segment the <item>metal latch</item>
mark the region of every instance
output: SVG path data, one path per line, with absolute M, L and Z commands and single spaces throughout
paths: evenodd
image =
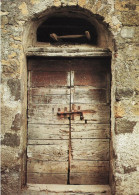
M 60 115 L 58 116 L 63 115 L 70 115 L 79 114 L 80 116 L 80 120 L 83 120 L 84 119 L 83 114 L 83 112 L 81 111 L 73 111 L 71 112 L 57 112 L 57 115 Z

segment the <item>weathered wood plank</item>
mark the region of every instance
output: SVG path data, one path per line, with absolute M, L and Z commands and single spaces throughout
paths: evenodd
M 103 131 L 111 129 L 110 128 L 110 124 L 82 124 L 82 125 L 83 125 L 82 129 L 83 127 L 82 131 L 87 131 L 87 129 L 83 128 L 84 126 L 85 125 L 85 126 L 88 125 L 88 127 L 92 129 L 93 130 L 99 130 L 97 131 L 101 130 L 105 130 Z M 77 127 L 76 126 L 78 127 L 78 125 L 80 126 L 81 124 L 77 124 L 73 125 L 75 124 L 71 124 L 71 128 L 72 126 L 75 127 L 73 126 Z M 78 129 L 74 128 L 76 129 L 74 130 L 78 132 L 78 130 L 81 131 Z
M 71 173 L 70 180 L 70 184 L 73 185 L 71 184 L 77 185 L 75 184 L 83 185 L 81 184 L 87 185 L 85 184 L 89 185 L 106 184 L 110 183 L 109 182 L 108 172 L 107 175 L 105 171 L 105 173 L 94 172 L 92 173 Z
M 57 140 L 53 139 L 49 140 L 42 139 L 44 140 L 28 140 L 28 144 L 33 145 L 40 145 L 53 146 L 58 147 L 56 146 L 61 146 L 62 144 L 62 147 L 67 144 L 68 146 L 68 140 L 67 139 L 63 140 Z
M 34 124 L 28 124 L 28 140 L 41 139 L 39 140 L 46 139 L 69 139 L 69 125 L 50 125 Z
M 86 124 L 72 124 L 71 127 L 71 137 L 72 139 L 77 138 L 109 138 L 110 136 L 110 129 L 109 125 L 102 125 Z M 101 127 L 102 129 L 97 129 L 97 126 L 99 126 L 99 128 Z M 93 128 L 96 126 L 96 129 Z
M 70 104 L 35 104 L 31 103 L 29 104 L 28 105 L 28 109 L 31 111 L 27 113 L 29 114 L 32 113 L 39 111 L 37 112 L 46 112 L 50 114 L 50 113 L 57 114 L 58 111 L 64 112 L 64 111 L 66 108 L 68 112 L 70 108 Z
M 69 110 L 69 104 L 50 104 L 45 105 L 35 104 L 29 104 L 28 117 L 28 123 L 41 124 L 69 124 L 69 120 L 68 117 L 64 116 L 58 116 L 57 113 L 59 111 L 64 112 L 65 108 L 68 112 Z
M 97 75 L 96 72 L 88 71 L 76 71 L 74 74 L 74 85 L 77 86 L 91 86 L 99 88 L 106 88 L 106 76 L 104 72 L 97 72 Z
M 75 160 L 71 160 L 70 167 L 70 173 L 84 173 L 88 172 L 89 173 L 98 172 L 103 173 L 107 172 L 108 174 L 109 170 L 109 161 L 91 161 Z
M 47 95 L 70 95 L 70 89 L 66 87 L 56 87 L 58 88 L 50 87 L 52 88 L 48 87 L 40 87 L 38 88 L 30 88 L 28 92 L 28 95 L 33 96 L 37 96 L 42 95 L 40 96 Z
M 44 140 L 28 140 L 28 143 L 32 145 L 36 143 L 38 144 L 36 145 L 44 145 L 44 143 L 47 147 L 47 145 L 56 146 L 62 146 L 63 147 L 68 145 L 68 140 L 59 140 L 51 139 L 53 140 L 48 140 L 42 139 Z
M 72 106 L 72 110 L 78 111 L 77 110 L 86 112 L 89 111 L 95 114 L 96 113 L 100 114 L 102 113 L 106 113 L 104 114 L 108 113 L 109 115 L 110 111 L 110 107 L 109 104 L 101 103 L 103 104 L 99 103 L 101 104 L 98 103 L 94 104 L 84 104 L 78 103 L 74 104 L 73 102 Z
M 33 71 L 33 73 L 32 71 L 30 75 L 31 79 L 30 77 L 31 86 L 34 87 L 40 87 L 57 86 L 70 86 L 70 72 L 53 72 L 37 71 Z
M 42 105 L 30 105 L 30 109 L 28 111 L 28 124 L 39 124 L 37 123 L 42 124 L 69 124 L 69 121 L 68 116 L 63 116 L 65 115 L 58 116 L 57 113 L 60 109 L 60 111 L 64 111 L 64 108 L 66 108 L 68 112 L 69 110 L 69 105 L 59 105 L 55 104 L 57 105 L 52 104 L 51 106 L 50 103 L 47 107 L 45 104 L 44 108 Z
M 53 124 L 58 125 L 62 124 L 60 125 L 65 125 L 69 124 L 69 120 L 66 116 L 65 118 L 63 117 L 59 117 L 52 115 L 47 116 L 50 118 L 48 120 L 47 117 L 45 118 L 36 117 L 34 116 L 35 117 L 31 117 L 28 119 L 28 123 L 31 124 L 43 124 L 47 125 L 48 123 L 48 125 Z
M 75 59 L 71 61 L 71 70 L 76 71 L 89 71 L 98 72 L 105 71 L 109 71 L 110 60 L 106 58 L 96 58 L 94 59 Z
M 32 145 L 28 145 L 27 153 L 28 159 L 40 160 L 53 161 L 67 161 L 68 159 L 68 140 L 35 140 L 29 140 L 29 144 L 33 144 Z M 42 145 L 37 145 L 40 144 Z M 43 145 L 44 144 L 46 145 Z
M 33 104 L 60 104 L 58 103 L 64 104 L 68 104 L 70 101 L 70 95 L 45 95 L 43 96 L 32 96 L 32 100 L 31 100 Z
M 67 184 L 67 174 L 56 174 L 52 173 L 54 174 L 40 173 L 27 173 L 27 182 L 33 184 Z
M 88 70 L 101 71 L 105 70 L 109 70 L 110 60 L 106 58 L 102 58 L 86 59 L 55 59 L 57 60 L 52 59 L 37 57 L 37 60 L 36 58 L 32 58 L 28 60 L 28 70 L 36 70 L 53 71 L 66 71 L 71 69 L 72 70 L 81 70 L 83 71 Z
M 94 115 L 90 113 L 83 113 L 84 118 L 81 120 L 80 119 L 80 115 L 78 114 L 79 115 L 75 114 L 74 117 L 75 118 L 71 120 L 71 123 L 74 124 L 109 124 L 109 117 L 106 115 L 105 114 L 100 116 L 98 115 Z
M 68 172 L 68 162 L 47 161 L 40 161 L 28 160 L 27 165 L 27 172 L 30 173 L 60 173 L 64 174 L 63 173 L 67 174 Z
M 105 139 L 73 139 L 71 140 L 72 154 L 72 159 L 75 160 L 100 160 L 104 161 L 105 160 L 109 160 L 109 140 Z
M 65 71 L 70 71 L 70 62 L 71 64 L 70 60 L 67 59 L 63 60 L 65 59 L 60 60 L 62 59 L 53 60 L 55 59 L 50 59 L 50 61 L 47 57 L 47 59 L 45 58 L 41 59 L 43 58 L 36 58 L 38 59 L 31 58 L 29 61 L 28 66 L 28 70 L 39 71 L 53 71 L 51 72 L 55 71 L 59 71 L 57 72 L 62 71 L 62 72 Z
M 89 103 L 87 104 L 96 103 L 105 103 L 107 102 L 106 91 L 105 89 L 97 89 L 91 88 L 93 89 L 86 87 L 75 87 L 74 90 L 73 102 L 70 103 L 80 103 L 84 104 L 82 103 L 86 104 Z

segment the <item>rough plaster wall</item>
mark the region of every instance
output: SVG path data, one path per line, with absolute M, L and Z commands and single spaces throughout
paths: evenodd
M 2 8 L 1 12 L 2 16 L 2 105 L 2 186 L 2 195 L 13 195 L 20 194 L 22 172 L 24 171 L 22 166 L 23 162 L 22 158 L 25 158 L 26 132 L 26 122 L 25 118 L 26 100 L 26 64 L 23 46 L 23 31 L 25 24 L 37 14 L 41 13 L 52 6 L 60 7 L 61 6 L 71 6 L 78 5 L 87 9 L 94 13 L 104 17 L 104 21 L 109 25 L 109 29 L 112 33 L 116 42 L 116 50 L 113 54 L 112 69 L 113 76 L 112 87 L 112 108 L 115 108 L 115 113 L 112 112 L 112 125 L 113 149 L 113 158 L 112 162 L 113 168 L 113 177 L 115 185 L 115 195 L 139 195 L 139 111 L 139 54 L 138 46 L 139 26 L 139 4 L 138 0 L 54 0 L 4 0 L 2 3 Z

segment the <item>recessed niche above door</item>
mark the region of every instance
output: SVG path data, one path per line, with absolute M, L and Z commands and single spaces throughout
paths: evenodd
M 96 27 L 90 23 L 87 19 L 77 17 L 59 16 L 54 17 L 54 16 L 49 18 L 40 25 L 37 30 L 37 40 L 38 42 L 42 42 L 54 44 L 84 44 L 97 45 L 98 38 L 97 35 Z

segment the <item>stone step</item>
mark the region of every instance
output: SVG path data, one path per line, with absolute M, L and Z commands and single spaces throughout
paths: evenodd
M 67 185 L 49 184 L 27 184 L 27 188 L 22 190 L 21 195 L 111 195 L 111 190 L 109 185 Z

